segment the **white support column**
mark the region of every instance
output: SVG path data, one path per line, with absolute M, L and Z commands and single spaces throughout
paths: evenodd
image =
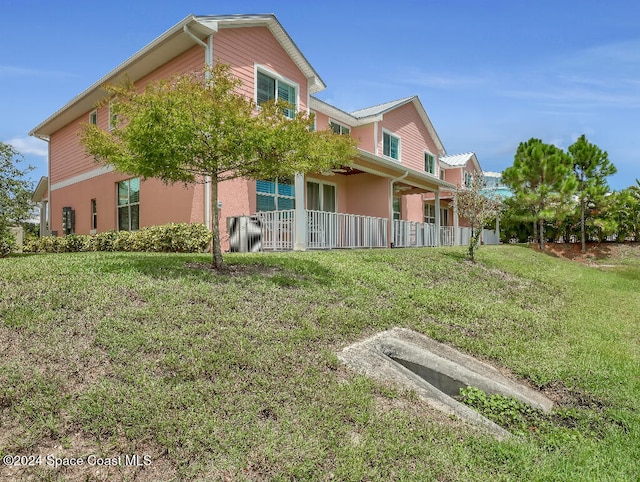
M 440 205 L 440 190 L 434 192 L 435 204 L 435 214 L 436 234 L 435 245 L 440 247 L 441 231 Z
M 294 245 L 293 249 L 296 251 L 303 251 L 307 249 L 307 223 L 305 205 L 305 187 L 304 174 L 296 173 L 295 178 L 295 216 L 294 239 Z
M 454 230 L 454 246 L 459 246 L 460 244 L 460 240 L 459 219 L 457 202 L 457 198 L 454 193 L 454 210 L 453 214 Z

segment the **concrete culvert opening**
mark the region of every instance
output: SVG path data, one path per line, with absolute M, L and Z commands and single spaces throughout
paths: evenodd
M 376 335 L 345 348 L 338 356 L 345 365 L 375 379 L 392 382 L 413 390 L 433 407 L 447 414 L 452 415 L 485 429 L 500 439 L 508 437 L 509 432 L 453 398 L 460 394 L 460 389 L 469 386 L 478 388 L 488 394 L 496 394 L 513 397 L 526 403 L 534 408 L 549 412 L 553 406 L 553 402 L 538 392 L 504 375 L 495 368 L 457 350 L 411 330 L 399 328 L 395 328 Z

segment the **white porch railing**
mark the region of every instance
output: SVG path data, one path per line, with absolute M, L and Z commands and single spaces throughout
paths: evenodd
M 388 247 L 388 220 L 384 218 L 338 213 L 305 210 L 306 224 L 307 249 L 367 248 Z M 295 243 L 295 210 L 255 213 L 262 220 L 262 249 L 269 251 L 282 251 L 293 250 Z M 435 224 L 400 220 L 393 220 L 393 242 L 395 247 L 420 247 L 437 245 L 437 232 Z M 440 246 L 454 246 L 456 239 L 459 245 L 468 245 L 471 233 L 469 227 L 458 227 L 457 236 L 454 236 L 456 227 L 450 226 L 440 226 L 439 242 Z M 499 244 L 497 232 L 483 229 L 482 238 L 483 244 Z
M 306 218 L 307 249 L 367 248 L 388 247 L 388 237 L 387 233 L 388 219 L 350 214 L 305 210 Z M 295 210 L 287 211 L 272 211 L 255 213 L 262 220 L 262 244 L 263 250 L 275 251 L 292 250 L 295 243 Z
M 388 219 L 360 215 L 307 210 L 307 249 L 363 248 L 388 247 L 387 234 Z
M 262 220 L 262 249 L 272 251 L 281 251 L 292 250 L 294 246 L 295 220 L 295 210 L 288 210 L 284 211 L 268 211 L 255 213 Z
M 394 247 L 413 247 L 436 246 L 436 225 L 431 223 L 426 223 L 401 220 L 394 220 Z

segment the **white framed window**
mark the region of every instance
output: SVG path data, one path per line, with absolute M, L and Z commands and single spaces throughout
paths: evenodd
M 435 205 L 431 204 L 425 204 L 424 207 L 424 222 L 427 223 L 435 224 L 436 220 L 435 211 Z
M 89 123 L 93 125 L 97 125 L 98 121 L 98 114 L 96 109 L 89 114 Z
M 336 212 L 337 206 L 337 199 L 336 195 L 337 191 L 335 184 L 311 180 L 306 181 L 306 209 L 315 211 Z
M 393 220 L 401 220 L 401 199 L 398 197 L 394 197 L 393 200 L 393 211 L 392 216 Z
M 400 138 L 389 132 L 383 129 L 383 156 L 399 161 L 400 159 Z
M 271 100 L 282 101 L 286 102 L 291 105 L 291 108 L 285 109 L 284 113 L 286 117 L 293 118 L 298 108 L 299 85 L 262 67 L 256 66 L 255 86 L 256 92 L 256 102 L 258 106 Z
M 293 178 L 278 178 L 271 180 L 256 180 L 256 211 L 261 212 L 266 211 L 293 210 L 295 207 L 295 186 Z
M 117 183 L 117 196 L 118 230 L 131 231 L 138 230 L 140 226 L 139 218 L 140 218 L 140 178 L 133 178 L 127 180 L 121 181 Z
M 350 127 L 344 125 L 339 123 L 332 120 L 329 121 L 329 126 L 331 130 L 335 133 L 345 135 L 350 135 Z
M 445 170 L 441 167 L 440 166 L 440 171 L 439 178 L 442 180 L 446 179 L 445 178 Z
M 424 171 L 430 174 L 435 175 L 435 166 L 436 164 L 434 155 L 427 151 L 424 151 Z

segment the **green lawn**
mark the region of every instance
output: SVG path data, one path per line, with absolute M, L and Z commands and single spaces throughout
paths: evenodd
M 232 255 L 224 257 L 236 269 L 224 276 L 193 266 L 209 262 L 209 255 L 93 253 L 18 256 L 0 260 L 0 454 L 67 457 L 149 455 L 146 467 L 50 467 L 44 463 L 30 468 L 0 467 L 0 480 L 408 480 L 474 481 L 479 480 L 640 480 L 640 248 L 630 248 L 621 258 L 600 260 L 601 268 L 555 258 L 518 246 L 481 247 L 475 266 L 464 260 L 465 248 L 441 248 Z M 411 392 L 371 381 L 340 366 L 335 354 L 353 341 L 394 326 L 410 327 L 508 370 L 559 402 L 557 425 L 543 432 L 532 430 L 502 442 L 434 411 Z

